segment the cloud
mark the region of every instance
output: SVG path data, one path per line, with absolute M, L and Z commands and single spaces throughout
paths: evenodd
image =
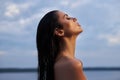
M 120 45 L 120 12 L 119 10 L 120 4 L 118 3 L 119 4 L 109 3 L 98 4 L 97 2 L 96 7 L 98 7 L 104 9 L 107 13 L 108 14 L 103 16 L 105 17 L 103 18 L 106 25 L 104 28 L 105 29 L 107 29 L 102 33 L 104 34 L 99 34 L 98 37 L 100 39 L 106 40 L 109 46 L 110 45 L 111 46 Z
M 75 8 L 79 6 L 81 2 L 81 0 L 79 0 L 71 4 L 71 8 Z
M 120 45 L 120 33 L 116 34 L 104 34 L 99 36 L 100 39 L 105 39 L 108 43 L 110 45 Z
M 48 12 L 55 9 L 59 9 L 56 7 L 44 7 L 46 8 L 42 8 L 39 10 L 38 8 L 39 11 L 29 16 L 25 17 L 20 17 L 16 20 L 6 21 L 8 20 L 3 20 L 0 22 L 1 30 L 0 28 L 0 33 L 4 33 L 8 34 L 17 35 L 27 34 L 30 32 L 26 31 L 27 26 L 28 27 L 29 27 L 40 20 L 41 18 L 42 17 Z M 12 16 L 14 16 L 18 14 L 13 14 L 11 13 L 9 17 Z M 21 5 L 18 6 L 23 6 L 21 7 L 26 6 L 28 5 L 29 4 L 23 5 L 25 4 Z M 28 7 L 24 8 L 26 9 Z
M 15 15 L 19 14 L 20 12 L 20 10 L 16 4 L 9 4 L 6 8 L 5 16 L 12 17 Z
M 4 14 L 5 16 L 9 17 L 13 17 L 20 14 L 21 12 L 26 10 L 30 8 L 30 7 L 34 5 L 35 4 L 31 2 L 23 3 L 20 4 L 19 2 L 19 4 L 11 2 L 10 3 L 6 3 L 6 8 Z
M 0 51 L 0 56 L 4 55 L 5 54 L 7 53 L 4 51 Z
M 30 16 L 31 17 L 23 18 L 19 18 L 18 20 L 8 21 L 2 21 L 0 22 L 1 30 L 0 28 L 0 33 L 5 33 L 17 35 L 15 34 L 27 34 L 25 33 L 29 34 L 28 33 L 25 29 L 30 26 L 27 26 L 31 24 L 34 23 L 32 22 L 36 20 L 37 22 L 37 18 L 38 19 L 43 15 L 39 13 L 37 13 Z
M 69 5 L 69 1 L 67 0 L 63 0 L 65 1 L 61 1 L 60 4 L 64 6 L 68 6 Z
M 77 1 L 72 3 L 71 6 L 71 8 L 77 8 L 78 6 L 82 6 L 86 5 L 92 1 L 90 0 L 77 0 Z
M 58 7 L 43 7 L 45 8 L 41 8 L 40 14 L 41 12 L 42 16 L 46 14 L 48 12 L 54 10 L 58 10 L 60 8 Z
M 21 25 L 19 21 L 9 21 L 11 22 L 7 21 L 4 21 L 0 23 L 1 29 L 0 28 L 0 33 L 10 34 L 14 34 L 14 35 L 18 34 L 22 34 L 22 32 L 24 29 L 24 27 L 23 26 L 19 26 Z
M 60 3 L 60 5 L 65 6 L 72 8 L 76 8 L 80 6 L 83 6 L 91 2 L 93 0 L 75 0 L 77 1 L 69 0 L 61 0 Z
M 1 9 L 3 13 L 0 14 L 4 14 L 3 15 L 0 22 L 0 31 L 1 49 L 5 49 L 1 51 L 0 52 L 1 58 L 1 62 L 5 63 L 7 67 L 11 65 L 8 64 L 14 62 L 14 66 L 30 66 L 25 64 L 29 62 L 32 66 L 37 62 L 30 62 L 36 60 L 37 53 L 35 49 L 34 41 L 31 39 L 35 39 L 35 36 L 30 32 L 34 32 L 33 28 L 37 27 L 38 22 L 41 18 L 43 16 L 48 12 L 55 9 L 60 9 L 69 11 L 73 13 L 72 15 L 80 16 L 82 24 L 84 32 L 78 37 L 78 44 L 77 42 L 78 47 L 76 51 L 76 57 L 81 58 L 85 61 L 86 61 L 85 65 L 88 66 L 93 65 L 93 66 L 97 65 L 101 65 L 104 66 L 103 64 L 109 65 L 107 61 L 111 62 L 112 59 L 112 61 L 111 65 L 117 61 L 119 60 L 119 47 L 115 45 L 120 45 L 120 37 L 119 39 L 120 33 L 120 16 L 119 3 L 110 3 L 111 0 L 102 1 L 86 0 L 75 0 L 77 1 L 71 0 L 50 1 L 49 0 L 50 3 L 48 5 L 48 1 L 44 1 L 38 0 L 35 1 L 29 0 L 29 2 L 18 1 L 12 2 L 5 1 L 4 3 L 7 2 L 5 5 L 1 5 Z M 111 46 L 114 46 L 112 47 L 106 46 L 106 43 Z M 113 53 L 116 53 L 117 55 L 113 57 Z M 19 65 L 16 65 L 20 60 L 21 62 Z M 22 63 L 22 62 L 27 59 L 26 63 Z M 57 3 L 59 4 L 53 4 L 53 2 Z M 102 41 L 106 41 L 103 44 Z M 106 62 L 103 61 L 105 60 Z M 101 63 L 98 62 L 100 61 Z
M 32 53 L 31 54 L 34 56 L 38 56 L 37 51 L 38 50 L 34 50 L 30 52 Z
M 108 14 L 104 17 L 108 19 L 105 21 L 109 23 L 107 24 L 111 24 L 118 23 L 119 22 L 120 24 L 120 19 L 119 21 L 120 17 L 120 13 L 119 6 L 120 8 L 120 3 L 105 3 L 99 4 L 101 3 L 97 3 L 94 5 L 98 8 L 104 9 L 107 13 Z

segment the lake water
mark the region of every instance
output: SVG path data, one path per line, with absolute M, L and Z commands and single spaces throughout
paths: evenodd
M 88 80 L 120 80 L 120 71 L 85 71 L 85 73 L 87 77 Z M 0 80 L 37 80 L 37 73 L 35 72 L 10 72 L 12 73 L 8 72 L 4 73 L 6 72 L 2 73 L 0 73 Z
M 88 80 L 120 80 L 120 71 L 85 71 L 85 73 L 87 77 Z

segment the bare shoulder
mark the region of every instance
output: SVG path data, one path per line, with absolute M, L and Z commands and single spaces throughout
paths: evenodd
M 68 65 L 73 68 L 82 68 L 83 65 L 81 61 L 77 59 L 72 59 L 68 61 Z
M 64 60 L 60 62 L 55 65 L 55 68 L 63 68 L 61 69 L 65 68 L 69 68 L 67 67 L 70 66 L 68 67 L 73 69 L 74 68 L 82 68 L 82 62 L 80 60 L 76 59 L 67 59 L 65 60 Z
M 86 80 L 85 76 L 82 69 L 82 62 L 80 60 L 74 59 L 71 59 L 67 60 L 64 64 L 60 65 L 56 68 L 55 74 L 56 76 L 56 80 Z M 69 77 L 68 78 L 68 76 L 69 76 Z

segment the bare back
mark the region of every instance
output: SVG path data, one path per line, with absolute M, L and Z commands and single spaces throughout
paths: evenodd
M 60 61 L 55 63 L 54 69 L 55 73 L 55 80 L 86 80 L 86 78 L 83 72 L 82 67 L 82 62 L 76 59 L 72 59 L 66 58 L 67 59 L 63 59 Z

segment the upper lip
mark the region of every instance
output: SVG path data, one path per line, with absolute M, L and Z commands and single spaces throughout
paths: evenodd
M 80 25 L 77 21 L 77 25 L 80 26 Z

